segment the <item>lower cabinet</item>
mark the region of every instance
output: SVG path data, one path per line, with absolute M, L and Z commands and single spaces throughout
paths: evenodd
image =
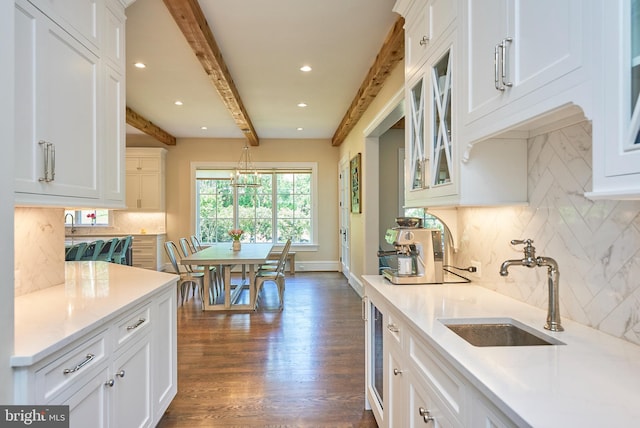
M 31 366 L 16 368 L 15 373 L 16 404 L 61 404 L 70 406 L 70 427 L 152 427 L 157 424 L 177 392 L 177 357 L 176 296 L 174 287 L 170 287 L 146 302 L 128 310 L 105 325 L 99 327 L 55 353 L 44 358 Z
M 485 396 L 481 393 L 417 332 L 401 314 L 383 298 L 377 296 L 365 281 L 365 302 L 368 308 L 376 308 L 380 311 L 383 327 L 382 345 L 383 349 L 383 399 L 374 414 L 379 427 L 392 428 L 443 427 L 441 428 L 485 427 L 502 428 L 519 426 L 504 414 Z M 370 347 L 376 343 L 372 338 L 376 330 L 370 328 L 372 324 L 367 321 L 366 355 L 376 354 Z M 366 358 L 366 373 L 373 373 L 372 363 L 376 359 Z M 370 390 L 373 377 L 366 376 L 366 391 Z M 372 311 L 367 311 L 364 317 L 372 317 Z M 372 410 L 376 410 L 376 406 L 371 406 Z
M 132 252 L 132 266 L 153 270 L 162 270 L 163 256 L 163 245 L 166 238 L 166 234 L 149 234 L 147 235 L 133 235 Z

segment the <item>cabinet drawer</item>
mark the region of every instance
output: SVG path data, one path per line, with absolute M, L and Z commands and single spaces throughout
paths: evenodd
M 436 355 L 435 351 L 426 346 L 422 340 L 418 338 L 412 333 L 409 336 L 408 350 L 411 364 L 415 366 L 416 374 L 424 378 L 431 387 L 441 395 L 441 398 L 455 416 L 461 419 L 461 413 L 464 406 L 464 384 Z
M 387 337 L 390 337 L 392 342 L 397 344 L 402 348 L 402 338 L 404 326 L 399 320 L 393 313 L 388 312 L 386 319 L 386 325 Z
M 150 304 L 146 304 L 146 305 L 136 310 L 129 313 L 118 321 L 115 326 L 116 332 L 116 336 L 115 343 L 117 349 L 131 340 L 132 338 L 140 336 L 150 329 L 151 319 L 151 308 Z
M 79 383 L 82 376 L 86 373 L 90 372 L 93 367 L 99 364 L 106 359 L 107 346 L 106 339 L 106 331 L 91 338 L 48 364 L 36 372 L 36 400 L 40 403 L 44 403 L 48 402 L 66 387 L 73 383 Z

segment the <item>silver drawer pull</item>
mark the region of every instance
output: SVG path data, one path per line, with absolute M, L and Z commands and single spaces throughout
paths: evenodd
M 120 370 L 115 376 L 117 377 L 124 378 L 125 376 L 125 370 Z
M 390 323 L 387 325 L 387 329 L 392 332 L 395 333 L 399 332 L 399 328 L 394 324 L 392 323 Z
M 71 369 L 64 369 L 63 372 L 64 375 L 70 374 L 78 371 L 90 362 L 95 358 L 95 354 L 87 354 L 85 360 L 80 363 L 73 368 Z
M 133 330 L 137 328 L 141 325 L 147 320 L 143 318 L 140 318 L 134 325 L 128 326 L 127 325 L 127 329 L 128 331 Z
M 403 371 L 397 368 L 394 368 L 393 370 L 393 374 L 396 376 L 403 373 Z
M 113 387 L 115 384 L 115 380 L 113 379 L 108 379 L 110 380 L 106 381 L 104 385 L 109 387 Z

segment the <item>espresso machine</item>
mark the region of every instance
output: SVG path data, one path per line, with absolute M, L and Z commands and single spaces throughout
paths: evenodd
M 443 258 L 444 254 L 441 231 L 437 229 L 429 229 L 418 226 L 399 226 L 387 230 L 385 237 L 386 242 L 394 246 L 395 250 L 378 252 L 378 257 L 393 255 L 397 255 L 398 263 L 397 269 L 391 268 L 386 268 L 380 273 L 393 284 L 443 284 Z

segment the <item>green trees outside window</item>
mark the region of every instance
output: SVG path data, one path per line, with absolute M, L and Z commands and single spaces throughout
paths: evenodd
M 283 243 L 289 238 L 295 243 L 310 243 L 312 235 L 312 175 L 310 170 L 290 171 L 271 170 L 273 171 L 259 171 L 259 187 L 233 187 L 229 178 L 196 178 L 196 211 L 197 233 L 203 243 L 227 242 L 232 240 L 227 231 L 238 228 L 243 230 L 242 242 L 264 242 Z

